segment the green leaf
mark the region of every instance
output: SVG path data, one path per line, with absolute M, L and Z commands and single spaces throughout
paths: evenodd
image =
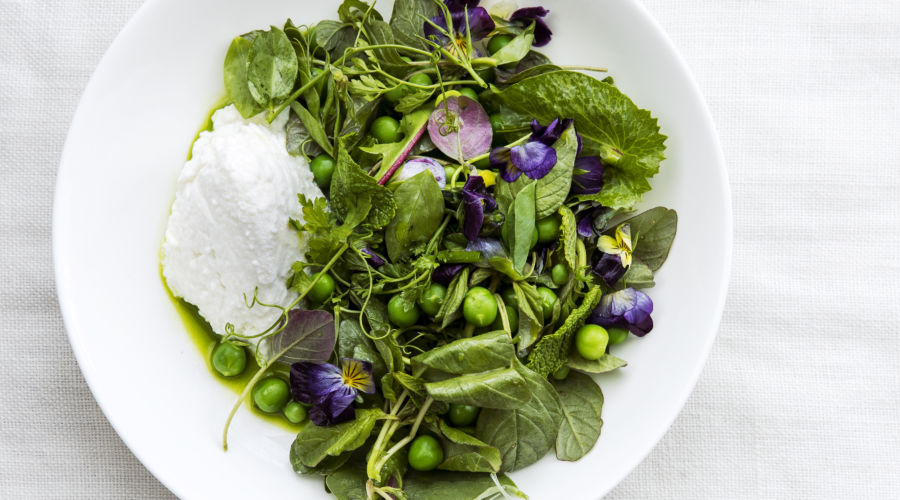
M 381 20 L 370 20 L 366 21 L 366 30 L 373 45 L 390 45 L 395 44 L 394 34 L 393 30 L 389 24 Z M 408 66 L 408 64 L 400 55 L 396 48 L 373 49 L 376 58 L 383 68 L 389 69 L 395 73 L 401 68 Z
M 394 32 L 394 37 L 398 43 L 421 49 L 427 49 L 428 45 L 424 41 L 424 20 L 440 15 L 440 11 L 432 0 L 396 0 L 394 4 L 390 24 Z
M 627 365 L 626 361 L 607 353 L 597 360 L 588 360 L 584 358 L 573 349 L 569 355 L 565 365 L 572 369 L 586 373 L 597 374 L 609 372 Z
M 514 281 L 523 281 L 525 278 L 519 271 L 515 269 L 514 264 L 508 258 L 500 256 L 496 256 L 488 259 L 488 263 L 493 269 L 502 273 Z
M 298 434 L 291 447 L 290 453 L 292 462 L 296 460 L 308 467 L 315 467 L 328 456 L 337 456 L 346 451 L 354 450 L 363 445 L 371 433 L 377 420 L 386 416 L 380 409 L 357 409 L 355 420 L 327 427 L 323 426 L 307 425 Z
M 399 371 L 393 373 L 395 380 L 408 390 L 418 395 L 423 395 L 426 393 L 425 386 L 425 381 L 422 379 Z
M 367 12 L 369 17 L 378 20 L 382 19 L 381 14 L 373 8 L 370 9 L 370 5 L 362 0 L 344 0 L 338 9 L 339 19 L 344 22 L 349 23 L 363 20 Z
M 677 213 L 673 210 L 662 207 L 655 207 L 623 222 L 631 225 L 632 240 L 636 242 L 633 255 L 637 258 L 652 271 L 657 271 L 666 260 L 677 232 Z
M 632 262 L 621 279 L 620 283 L 623 288 L 628 287 L 637 289 L 650 288 L 655 286 L 653 271 L 646 265 L 634 258 Z
M 490 56 L 495 60 L 498 66 L 521 61 L 529 52 L 534 40 L 534 34 L 535 24 L 531 23 L 524 31 L 515 37 L 504 47 Z
M 405 476 L 404 489 L 410 500 L 481 500 L 499 497 L 500 493 L 494 481 L 489 474 L 481 473 L 438 471 L 421 472 L 411 471 Z M 500 474 L 498 478 L 506 494 L 520 498 L 527 498 L 506 475 Z
M 577 221 L 573 212 L 569 207 L 564 205 L 559 208 L 558 212 L 561 218 L 560 241 L 562 248 L 565 261 L 568 266 L 571 270 L 577 269 L 577 260 L 576 253 L 578 236 L 577 229 Z
M 272 107 L 274 102 L 282 99 L 291 94 L 298 70 L 298 63 L 296 54 L 290 41 L 283 31 L 273 26 L 269 31 L 261 33 L 251 43 L 248 59 L 249 61 L 247 73 L 249 91 L 256 102 L 265 107 Z
M 462 404 L 488 408 L 507 409 L 516 408 L 530 400 L 531 396 L 525 379 L 515 370 L 511 368 L 505 368 L 480 373 L 463 375 L 436 382 L 430 382 L 425 384 L 426 391 L 433 399 L 450 403 Z
M 575 128 L 570 126 L 553 145 L 557 155 L 557 162 L 547 175 L 535 181 L 535 214 L 537 219 L 542 219 L 556 212 L 564 203 L 569 193 L 572 181 L 574 165 L 578 144 Z
M 501 67 L 495 68 L 498 83 L 505 84 L 511 84 L 530 76 L 534 76 L 547 72 L 560 70 L 561 68 L 552 64 L 551 60 L 541 53 L 532 49 L 529 53 L 512 68 Z
M 309 467 L 301 463 L 298 458 L 292 453 L 290 453 L 290 459 L 292 467 L 297 474 L 329 474 L 342 468 L 348 461 L 351 457 L 351 453 L 347 452 L 336 456 L 331 456 L 327 457 L 314 467 Z
M 504 240 L 510 251 L 513 263 L 517 270 L 524 270 L 526 262 L 532 247 L 532 239 L 535 226 L 535 183 L 530 183 L 518 193 L 509 209 L 503 229 Z
M 368 479 L 364 465 L 350 464 L 326 476 L 325 483 L 326 487 L 337 500 L 367 500 L 366 483 Z
M 333 156 L 333 148 L 324 129 L 321 121 L 316 118 L 298 101 L 293 101 L 290 105 L 291 110 L 298 116 L 309 134 L 322 149 L 331 156 Z
M 309 142 L 310 134 L 297 114 L 291 110 L 288 120 L 285 127 L 286 137 L 286 149 L 288 153 L 294 156 L 305 156 L 313 157 L 321 152 L 320 148 L 316 144 Z
M 400 184 L 394 193 L 395 203 L 403 209 L 398 211 L 385 230 L 385 242 L 389 258 L 396 262 L 413 254 L 415 248 L 421 248 L 429 241 L 440 226 L 443 218 L 444 201 L 441 189 L 431 171 L 423 171 Z
M 372 363 L 373 367 L 373 376 L 378 379 L 384 376 L 387 372 L 387 366 L 376 349 L 372 341 L 364 333 L 356 320 L 344 319 L 340 324 L 338 332 L 338 354 L 340 358 L 350 358 L 363 360 Z
M 564 366 L 567 360 L 574 334 L 581 326 L 599 302 L 602 295 L 602 289 L 598 286 L 594 286 L 585 296 L 581 305 L 573 311 L 559 329 L 555 332 L 542 338 L 531 352 L 528 359 L 528 367 L 545 377 Z
M 559 396 L 563 415 L 556 441 L 556 453 L 558 460 L 573 461 L 580 459 L 592 449 L 600 435 L 603 422 L 601 418 L 602 407 L 604 402 L 602 391 L 590 376 L 578 373 L 570 373 L 568 377 L 561 381 L 554 380 L 553 385 Z
M 315 25 L 315 34 L 316 44 L 328 51 L 332 58 L 336 59 L 342 56 L 347 48 L 353 47 L 355 43 L 358 31 L 353 24 L 346 24 L 339 21 L 331 20 L 323 20 Z
M 228 99 L 234 105 L 244 118 L 249 118 L 259 113 L 263 110 L 250 93 L 247 76 L 250 49 L 252 41 L 240 36 L 233 39 L 226 54 L 224 65 L 224 83 Z
M 664 157 L 666 136 L 660 134 L 657 120 L 647 111 L 639 108 L 616 88 L 587 75 L 571 71 L 554 71 L 522 79 L 502 90 L 493 92 L 485 97 L 493 108 L 506 108 L 503 121 L 523 127 L 534 117 L 544 124 L 558 117 L 574 118 L 576 127 L 583 140 L 585 154 L 601 156 L 606 166 L 604 173 L 604 186 L 598 194 L 585 197 L 611 208 L 629 208 L 640 201 L 642 194 L 651 189 L 648 179 L 656 174 Z
M 554 445 L 562 416 L 560 405 L 557 394 L 545 377 L 528 369 L 516 362 L 516 368 L 526 380 L 532 396 L 531 400 L 513 409 L 501 410 L 485 408 L 480 412 L 476 428 L 476 434 L 482 441 L 499 449 L 502 457 L 502 471 L 506 472 L 520 469 L 534 463 L 544 456 Z
M 400 141 L 395 143 L 377 144 L 360 148 L 362 151 L 381 156 L 382 160 L 381 167 L 374 177 L 382 178 L 395 163 L 407 152 L 412 148 L 414 144 L 421 136 L 421 132 L 427 125 L 431 112 L 431 106 L 427 106 L 407 114 L 402 117 L 400 123 L 404 138 Z
M 413 358 L 414 367 L 423 366 L 448 373 L 459 374 L 482 372 L 508 366 L 515 353 L 509 337 L 502 331 L 498 331 L 467 338 L 463 338 L 425 352 Z
M 450 426 L 442 419 L 438 419 L 438 429 L 445 439 L 443 444 L 445 461 L 438 465 L 438 469 L 445 470 L 468 472 L 499 472 L 501 465 L 500 451 L 459 429 Z
M 362 169 L 349 155 L 344 146 L 338 148 L 338 154 L 331 184 L 331 200 L 332 208 L 343 221 L 359 203 L 360 198 L 369 198 L 371 202 L 371 211 L 365 221 L 375 229 L 386 226 L 393 218 L 397 207 L 393 195 L 389 189 L 377 184 L 376 180 L 365 173 Z
M 278 362 L 289 365 L 296 362 L 311 362 L 324 363 L 329 359 L 333 351 L 335 343 L 335 328 L 332 314 L 325 311 L 296 309 L 289 312 L 289 321 L 281 332 L 266 339 L 265 344 L 269 353 L 277 353 L 287 350 L 280 357 Z
M 439 310 L 436 319 L 441 322 L 443 329 L 455 319 L 454 316 L 462 304 L 468 291 L 468 282 L 470 271 L 470 267 L 465 267 L 454 277 L 449 286 L 444 301 Z

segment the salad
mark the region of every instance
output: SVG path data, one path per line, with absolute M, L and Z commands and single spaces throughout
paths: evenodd
M 168 232 L 162 271 L 177 296 L 196 304 L 218 337 L 209 361 L 220 378 L 248 376 L 244 390 L 227 418 L 222 439 L 226 450 L 230 420 L 244 402 L 296 425 L 297 437 L 284 455 L 298 474 L 323 476 L 327 490 L 339 499 L 470 499 L 525 497 L 505 473 L 530 466 L 550 452 L 562 461 L 576 461 L 591 451 L 601 434 L 603 395 L 593 376 L 626 366 L 614 353 L 618 344 L 651 332 L 653 303 L 647 294 L 675 239 L 677 213 L 664 207 L 634 212 L 664 158 L 665 140 L 654 117 L 634 104 L 599 67 L 555 65 L 537 49 L 552 42 L 547 10 L 539 6 L 516 8 L 506 1 L 487 8 L 475 0 L 396 0 L 389 19 L 363 0 L 344 0 L 335 19 L 299 27 L 292 22 L 240 35 L 231 42 L 223 66 L 228 108 L 213 115 L 215 136 L 200 134 L 180 185 Z M 180 269 L 174 261 L 178 243 L 204 230 L 198 223 L 181 232 L 171 229 L 201 171 L 194 161 L 218 162 L 222 154 L 201 154 L 200 147 L 240 140 L 238 167 L 254 164 L 260 170 L 228 171 L 239 191 L 260 176 L 271 180 L 272 190 L 239 194 L 259 203 L 234 202 L 234 190 L 198 204 L 207 212 L 232 211 L 228 252 L 239 256 L 236 267 L 261 265 L 263 247 L 272 249 L 274 273 L 249 272 L 254 288 L 242 290 L 241 307 L 256 314 L 243 322 L 212 320 L 217 303 L 209 290 L 186 294 L 177 278 L 197 268 L 196 251 Z M 242 269 L 212 269 L 204 279 L 224 280 Z M 250 256 L 231 250 L 253 238 Z M 274 224 L 275 229 L 251 233 L 250 224 Z M 207 175 L 227 176 L 205 166 Z

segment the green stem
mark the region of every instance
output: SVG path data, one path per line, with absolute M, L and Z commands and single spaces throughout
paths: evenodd
M 391 457 L 394 454 L 414 439 L 421 424 L 426 414 L 428 409 L 433 401 L 431 396 L 427 397 L 419 411 L 408 436 L 398 442 L 390 449 L 383 456 L 376 464 L 376 470 L 380 471 Z
M 590 66 L 574 65 L 560 65 L 559 67 L 563 69 L 572 70 L 578 70 L 600 72 L 608 72 L 608 68 Z

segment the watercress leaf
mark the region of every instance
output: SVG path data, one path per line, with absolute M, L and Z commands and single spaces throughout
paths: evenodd
M 569 127 L 553 145 L 557 155 L 557 162 L 547 175 L 535 181 L 535 214 L 537 219 L 542 219 L 556 212 L 564 203 L 569 193 L 572 181 L 573 172 L 578 143 L 574 127 Z
M 524 126 L 534 117 L 545 124 L 558 117 L 574 118 L 576 127 L 583 140 L 585 154 L 598 155 L 604 159 L 604 185 L 600 193 L 583 197 L 613 208 L 630 208 L 640 200 L 643 193 L 651 188 L 648 179 L 657 173 L 664 156 L 666 136 L 660 134 L 657 120 L 647 111 L 639 108 L 616 88 L 587 75 L 571 71 L 554 71 L 525 78 L 503 89 L 489 93 L 484 98 L 491 107 L 505 109 L 504 121 Z
M 414 368 L 423 366 L 445 372 L 455 374 L 476 373 L 508 366 L 515 354 L 510 338 L 502 331 L 496 331 L 468 338 L 463 338 L 425 352 L 412 359 Z
M 513 264 L 517 270 L 524 270 L 526 262 L 532 247 L 532 239 L 535 226 L 535 183 L 530 183 L 518 193 L 509 209 L 504 226 L 504 240 L 511 253 Z
M 654 272 L 660 268 L 667 258 L 677 231 L 677 213 L 673 210 L 662 207 L 656 207 L 629 219 L 623 222 L 630 224 L 632 237 L 636 242 L 633 255 Z
M 427 49 L 428 45 L 424 42 L 424 20 L 439 15 L 440 11 L 436 4 L 431 0 L 396 0 L 394 4 L 390 24 L 394 32 L 394 37 L 398 43 L 420 49 Z
M 601 415 L 604 398 L 601 390 L 590 376 L 579 373 L 570 373 L 566 379 L 552 381 L 553 385 L 559 397 L 563 416 L 556 440 L 556 455 L 559 460 L 572 461 L 579 460 L 592 449 L 600 435 L 603 423 Z
M 441 224 L 443 214 L 444 202 L 442 192 L 433 174 L 428 171 L 424 171 L 401 183 L 394 193 L 394 198 L 398 206 L 403 208 L 398 211 L 385 230 L 385 244 L 387 248 L 389 258 L 393 261 L 398 261 L 411 255 L 414 248 L 421 247 L 430 240 Z
M 269 353 L 274 354 L 285 351 L 277 360 L 282 363 L 287 364 L 304 361 L 322 363 L 329 359 L 334 349 L 335 341 L 335 331 L 333 317 L 330 313 L 319 310 L 308 310 L 294 309 L 289 312 L 289 319 L 287 324 L 281 332 L 265 340 Z
M 627 365 L 626 361 L 607 353 L 597 360 L 587 360 L 577 353 L 574 349 L 569 355 L 565 365 L 572 369 L 577 370 L 581 372 L 595 374 L 606 373 Z
M 326 476 L 325 481 L 326 487 L 337 500 L 367 500 L 366 482 L 368 479 L 364 466 L 354 464 L 350 464 Z
M 236 108 L 244 118 L 249 118 L 259 113 L 263 110 L 250 93 L 247 76 L 250 49 L 252 41 L 240 36 L 233 39 L 227 51 L 224 63 L 224 83 L 228 99 Z
M 598 286 L 594 286 L 585 296 L 580 306 L 573 311 L 559 328 L 552 334 L 543 336 L 529 355 L 527 366 L 531 369 L 545 377 L 565 365 L 574 335 L 599 302 L 602 295 L 602 289 Z
M 637 289 L 652 288 L 655 284 L 653 271 L 645 264 L 634 258 L 632 262 L 621 279 L 619 283 L 622 288 L 630 287 Z
M 376 177 L 380 178 L 384 176 L 392 166 L 397 164 L 405 159 L 417 141 L 423 136 L 432 109 L 429 105 L 403 116 L 400 123 L 404 138 L 396 143 L 377 144 L 359 148 L 363 151 L 382 156 L 382 163 Z
M 559 239 L 562 249 L 563 257 L 570 270 L 575 270 L 577 267 L 576 251 L 578 238 L 577 227 L 577 221 L 574 214 L 570 208 L 564 205 L 557 210 L 561 218 L 561 226 Z
M 338 354 L 340 358 L 351 358 L 363 360 L 372 363 L 373 367 L 373 376 L 380 379 L 387 373 L 387 369 L 386 365 L 375 348 L 373 342 L 364 334 L 356 320 L 344 319 L 340 324 L 338 334 Z
M 495 447 L 500 451 L 502 459 L 502 471 L 506 472 L 523 468 L 535 462 L 545 455 L 554 445 L 562 416 L 560 405 L 556 392 L 544 376 L 534 372 L 516 362 L 515 369 L 525 378 L 532 397 L 528 402 L 513 409 L 503 410 L 485 408 L 480 412 L 476 427 L 476 435 L 484 442 Z
M 290 41 L 283 31 L 273 26 L 269 31 L 259 34 L 251 44 L 248 57 L 249 62 L 247 71 L 248 85 L 250 93 L 257 103 L 265 107 L 271 107 L 273 103 L 286 97 L 291 93 L 298 71 L 298 63 L 296 54 Z
M 428 393 L 433 399 L 450 403 L 471 405 L 486 408 L 509 409 L 518 407 L 528 402 L 532 397 L 525 379 L 513 368 L 504 368 L 480 373 L 463 375 L 440 381 L 426 383 L 425 387 Z
M 495 60 L 497 65 L 499 66 L 520 61 L 530 52 L 534 37 L 534 31 L 535 25 L 533 23 L 515 37 L 505 46 L 490 56 Z
M 321 121 L 316 118 L 298 101 L 293 101 L 290 105 L 291 110 L 299 117 L 309 135 L 316 143 L 320 147 L 331 156 L 333 155 L 333 147 L 329 139 Z
M 377 184 L 376 180 L 365 173 L 362 169 L 350 156 L 345 146 L 341 143 L 336 160 L 336 164 L 331 183 L 331 201 L 332 207 L 337 215 L 344 220 L 358 202 L 359 198 L 367 196 L 371 199 L 372 205 L 371 211 L 366 220 L 367 224 L 377 229 L 385 226 L 393 219 L 397 207 L 393 195 L 389 189 Z
M 443 329 L 452 321 L 453 314 L 457 312 L 461 305 L 469 288 L 468 283 L 470 271 L 470 267 L 465 267 L 454 277 L 449 286 L 443 303 L 440 308 L 436 317 L 442 324 Z
M 416 471 L 411 471 L 405 476 L 404 489 L 410 500 L 474 500 L 494 498 L 501 494 L 499 489 L 489 474 L 484 473 L 438 471 L 420 472 Z M 527 498 L 506 475 L 498 474 L 498 480 L 507 496 L 513 496 L 519 498 Z
M 290 450 L 292 461 L 296 460 L 308 467 L 314 467 L 324 460 L 327 456 L 337 456 L 346 451 L 354 450 L 363 445 L 370 435 L 377 420 L 387 416 L 379 409 L 356 409 L 356 416 L 354 420 L 332 426 L 326 426 L 306 425 L 298 434 L 292 445 Z

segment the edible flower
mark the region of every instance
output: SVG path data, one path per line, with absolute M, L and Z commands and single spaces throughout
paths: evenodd
M 441 264 L 433 271 L 430 281 L 442 284 L 446 286 L 450 284 L 455 276 L 466 266 L 463 264 Z
M 367 255 L 369 259 L 371 266 L 377 268 L 385 264 L 387 262 L 377 254 L 371 249 L 368 247 L 361 248 L 361 252 Z
M 598 252 L 594 257 L 595 261 L 592 267 L 594 273 L 601 277 L 606 284 L 611 287 L 623 277 L 627 270 L 623 265 L 619 255 Z
M 600 158 L 595 156 L 587 156 L 575 159 L 573 180 L 571 189 L 573 193 L 589 195 L 598 193 L 602 189 L 603 183 L 603 176 L 604 166 Z
M 632 253 L 633 251 L 631 233 L 629 224 L 620 224 L 615 231 L 615 237 L 604 235 L 599 238 L 597 244 L 598 249 L 603 253 L 615 255 L 620 258 L 622 266 L 626 268 L 630 266 L 632 261 Z
M 429 40 L 433 40 L 446 47 L 454 54 L 466 54 L 469 40 L 474 42 L 482 39 L 495 29 L 495 23 L 485 9 L 478 6 L 479 0 L 444 0 L 444 3 L 449 11 L 452 25 L 452 32 L 447 25 L 447 20 L 443 14 L 431 18 L 424 25 L 424 34 Z M 450 35 L 451 39 L 446 35 Z
M 653 303 L 649 296 L 643 292 L 630 288 L 603 295 L 599 304 L 590 315 L 587 322 L 605 327 L 625 328 L 637 336 L 643 337 L 653 329 L 653 322 L 651 316 L 653 309 Z
M 493 210 L 497 208 L 497 203 L 495 199 L 487 193 L 486 187 L 483 178 L 479 175 L 470 175 L 465 184 L 462 190 L 462 194 L 465 216 L 462 232 L 470 242 L 474 242 L 482 228 L 484 220 L 484 212 Z
M 525 27 L 533 22 L 535 23 L 533 47 L 541 47 L 547 45 L 550 41 L 553 33 L 543 19 L 550 11 L 537 5 L 537 7 L 532 7 L 520 8 L 512 13 L 509 20 Z
M 546 126 L 541 126 L 537 120 L 533 119 L 531 124 L 532 134 L 525 143 L 510 147 L 499 147 L 491 151 L 490 159 L 491 166 L 500 170 L 501 177 L 508 182 L 514 182 L 523 173 L 531 179 L 539 179 L 545 176 L 556 165 L 557 155 L 552 146 L 561 136 L 566 129 L 575 122 L 571 119 L 556 119 Z M 579 136 L 579 150 L 581 142 Z
M 355 419 L 355 411 L 352 404 L 360 391 L 370 394 L 374 393 L 376 388 L 372 372 L 372 364 L 367 361 L 343 357 L 340 368 L 329 363 L 298 362 L 290 366 L 290 384 L 292 393 L 295 399 L 301 402 L 313 405 L 308 412 L 311 421 L 318 426 L 327 426 Z

